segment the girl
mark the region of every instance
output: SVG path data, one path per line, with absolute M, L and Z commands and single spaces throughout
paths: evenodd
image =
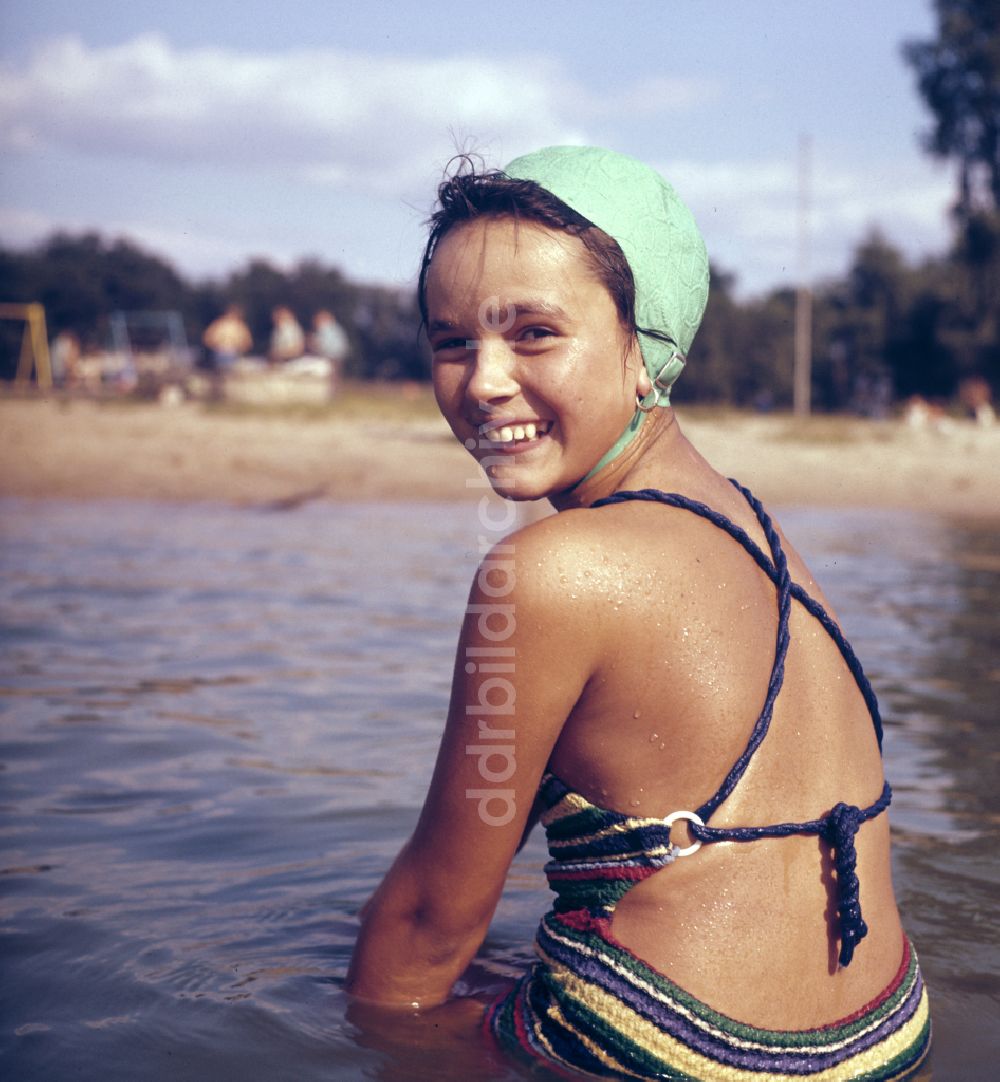
M 420 302 L 432 350 L 436 400 L 456 436 L 479 460 L 496 492 L 513 500 L 547 498 L 560 513 L 522 528 L 488 554 L 475 578 L 459 642 L 449 714 L 431 786 L 415 832 L 366 908 L 347 987 L 357 997 L 390 1006 L 442 1004 L 484 938 L 511 859 L 537 816 L 545 826 L 551 859 L 545 870 L 556 897 L 536 936 L 537 962 L 485 1015 L 485 1027 L 500 1043 L 563 1069 L 606 1077 L 715 1079 L 904 1077 L 924 1059 L 929 1043 L 928 1006 L 916 959 L 900 925 L 890 876 L 888 802 L 880 758 L 881 727 L 874 695 L 807 567 L 752 494 L 717 473 L 684 436 L 668 401 L 708 299 L 708 262 L 698 228 L 670 186 L 647 166 L 598 148 L 556 147 L 515 160 L 503 173 L 457 175 L 442 185 L 420 276 Z

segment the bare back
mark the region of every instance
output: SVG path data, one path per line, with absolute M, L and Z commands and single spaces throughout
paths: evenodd
M 718 527 L 684 510 L 648 503 L 564 512 L 560 529 L 575 535 L 565 575 L 580 632 L 601 638 L 600 662 L 567 720 L 550 760 L 551 771 L 593 803 L 632 815 L 660 816 L 701 805 L 715 790 L 745 747 L 765 697 L 775 654 L 777 611 L 775 586 L 743 548 Z M 757 1026 L 797 1029 L 827 1023 L 862 1006 L 884 987 L 899 965 L 902 936 L 890 880 L 887 819 L 883 815 L 864 825 L 857 838 L 861 904 L 871 932 L 850 968 L 838 970 L 836 908 L 828 847 L 814 836 L 709 845 L 631 889 L 615 910 L 614 933 L 623 945 L 714 1008 Z M 834 640 L 800 604 L 794 602 L 789 624 L 791 643 L 769 733 L 744 776 L 712 821 L 717 826 L 751 826 L 816 819 L 842 800 L 863 807 L 876 800 L 883 783 L 878 745 L 865 701 Z M 741 495 L 721 479 L 707 481 L 704 495 L 766 551 L 762 529 Z M 800 557 L 785 543 L 791 577 L 824 606 L 825 601 Z

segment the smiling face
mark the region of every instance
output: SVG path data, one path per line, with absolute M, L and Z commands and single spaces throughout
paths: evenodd
M 613 299 L 593 271 L 580 239 L 530 222 L 486 216 L 451 229 L 438 244 L 427 277 L 428 334 L 433 353 L 433 380 L 437 403 L 455 434 L 483 466 L 496 492 L 510 499 L 533 499 L 564 492 L 584 477 L 621 434 L 634 414 L 636 390 L 642 369 L 638 346 L 622 328 Z

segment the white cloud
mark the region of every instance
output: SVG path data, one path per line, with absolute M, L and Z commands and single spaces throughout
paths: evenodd
M 159 34 L 145 34 L 113 47 L 93 47 L 72 36 L 49 40 L 24 60 L 0 60 L 0 147 L 10 185 L 0 226 L 4 243 L 34 242 L 53 228 L 98 228 L 163 248 L 187 267 L 204 273 L 261 248 L 283 261 L 300 252 L 326 251 L 365 276 L 393 278 L 412 269 L 406 246 L 420 242 L 416 222 L 427 210 L 439 172 L 457 148 L 480 151 L 491 165 L 547 143 L 620 140 L 627 129 L 617 118 L 641 119 L 640 128 L 677 132 L 703 105 L 718 105 L 726 89 L 720 81 L 659 75 L 620 80 L 614 92 L 598 92 L 554 56 L 520 53 L 504 60 L 469 53 L 435 57 L 379 55 L 337 48 L 252 53 L 224 47 L 178 48 Z M 890 154 L 860 162 L 855 144 L 835 149 L 816 138 L 809 214 L 814 278 L 843 272 L 855 247 L 875 223 L 910 256 L 941 250 L 947 241 L 946 209 L 954 185 L 947 170 L 928 170 L 925 159 Z M 676 138 L 671 145 L 691 145 L 690 158 L 657 163 L 693 209 L 717 264 L 738 271 L 741 290 L 754 291 L 793 276 L 796 260 L 797 170 L 793 148 L 785 159 L 704 161 L 692 143 Z M 55 171 L 85 179 L 54 194 L 50 180 Z
M 947 208 L 953 195 L 953 180 L 943 171 L 928 172 L 909 163 L 880 162 L 877 167 L 842 161 L 832 164 L 815 161 L 808 184 L 807 205 L 811 277 L 818 278 L 843 273 L 855 248 L 876 224 L 891 241 L 912 257 L 943 249 L 947 236 Z M 797 269 L 799 185 L 797 161 L 792 159 L 751 162 L 737 161 L 708 163 L 686 159 L 658 165 L 691 208 L 704 234 L 711 256 L 726 270 L 739 267 L 741 284 L 755 290 L 760 281 L 779 279 L 792 280 Z
M 656 87 L 623 86 L 620 102 L 596 99 L 548 57 L 526 55 L 503 61 L 472 55 L 431 58 L 379 56 L 338 49 L 309 49 L 253 55 L 222 48 L 177 49 L 159 34 L 144 34 L 116 47 L 90 48 L 73 36 L 48 41 L 21 67 L 8 61 L 0 69 L 0 145 L 20 152 L 49 145 L 93 155 L 123 155 L 165 164 L 192 164 L 283 171 L 324 183 L 370 185 L 384 192 L 426 187 L 429 160 L 440 166 L 468 138 L 489 140 L 488 148 L 503 157 L 548 143 L 584 141 L 588 120 L 620 107 L 636 95 L 658 110 L 686 108 L 713 91 L 704 81 L 658 80 Z

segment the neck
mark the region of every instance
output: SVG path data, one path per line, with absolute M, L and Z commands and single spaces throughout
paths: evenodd
M 549 497 L 551 505 L 560 511 L 577 507 L 587 507 L 595 501 L 624 489 L 649 487 L 656 473 L 655 462 L 659 460 L 661 452 L 668 452 L 683 438 L 673 410 L 669 407 L 660 407 L 646 415 L 637 434 L 615 458 L 596 473 L 572 488 Z

